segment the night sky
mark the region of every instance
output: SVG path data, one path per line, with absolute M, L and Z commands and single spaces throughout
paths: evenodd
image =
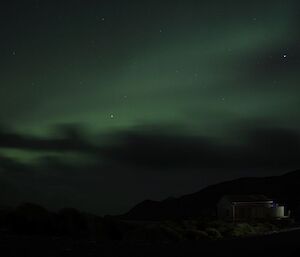
M 0 204 L 14 205 L 24 201 L 35 202 L 54 209 L 69 206 L 101 214 L 115 214 L 124 212 L 137 203 L 146 199 L 158 200 L 194 192 L 210 184 L 238 177 L 276 175 L 300 167 L 300 86 L 300 4 L 298 0 L 247 1 L 201 0 L 143 1 L 81 1 L 14 0 L 1 3 L 0 10 L 0 178 Z

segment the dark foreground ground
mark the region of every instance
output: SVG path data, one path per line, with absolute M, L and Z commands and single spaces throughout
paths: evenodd
M 195 242 L 184 242 L 175 244 L 159 243 L 151 244 L 139 243 L 109 242 L 105 243 L 90 241 L 64 239 L 60 238 L 38 237 L 27 237 L 1 236 L 0 243 L 0 257 L 44 257 L 77 256 L 83 257 L 96 256 L 103 257 L 107 256 L 112 257 L 128 256 L 133 257 L 141 257 L 146 256 L 157 257 L 161 256 L 166 257 L 172 257 L 207 256 L 211 257 L 218 256 L 279 256 L 283 257 L 290 256 L 300 256 L 300 230 L 281 233 L 258 237 L 204 242 L 203 243 Z

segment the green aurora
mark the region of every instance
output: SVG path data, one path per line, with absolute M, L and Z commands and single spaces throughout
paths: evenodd
M 244 135 L 256 136 L 256 130 L 278 131 L 289 131 L 275 134 L 287 136 L 289 142 L 280 144 L 281 150 L 292 145 L 296 150 L 298 141 L 289 135 L 298 135 L 300 131 L 299 85 L 300 51 L 300 34 L 299 1 L 285 0 L 261 1 L 199 1 L 193 0 L 177 1 L 40 1 L 36 0 L 20 1 L 15 0 L 1 5 L 0 92 L 0 129 L 32 137 L 51 139 L 63 136 L 56 126 L 73 124 L 85 130 L 84 135 L 89 143 L 103 147 L 98 151 L 111 157 L 111 152 L 102 148 L 123 150 L 123 144 L 118 142 L 118 136 L 139 131 L 167 135 L 179 139 L 174 148 L 183 149 L 181 140 L 200 137 L 219 145 L 219 152 L 223 151 L 223 146 L 251 148 L 252 141 Z M 11 160 L 0 165 L 0 178 L 12 187 L 9 192 L 28 192 L 26 198 L 56 208 L 67 204 L 100 213 L 118 213 L 127 209 L 135 203 L 147 198 L 162 199 L 169 196 L 193 192 L 209 184 L 240 176 L 279 174 L 296 164 L 281 166 L 273 170 L 264 170 L 264 162 L 247 168 L 248 159 L 244 157 L 237 167 L 226 166 L 222 172 L 213 166 L 200 169 L 197 165 L 182 172 L 163 172 L 163 168 L 147 167 L 126 166 L 116 152 L 112 164 L 102 156 L 97 158 L 89 152 L 52 150 L 17 146 L 15 142 L 0 144 L 0 158 Z M 101 162 L 103 172 L 96 173 L 93 167 L 95 160 Z M 94 194 L 104 204 L 100 207 L 93 206 Z M 11 193 L 11 202 L 20 202 L 20 194 Z M 28 176 L 14 171 L 21 167 L 28 170 Z M 66 171 L 63 165 L 77 167 L 74 172 Z M 49 163 L 55 167 L 55 172 L 50 172 Z M 140 146 L 138 142 L 129 142 L 129 153 L 131 144 Z M 258 144 L 254 149 L 265 149 Z M 286 153 L 280 152 L 276 157 Z

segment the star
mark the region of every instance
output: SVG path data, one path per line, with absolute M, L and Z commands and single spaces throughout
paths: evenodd
M 287 58 L 287 54 L 285 54 L 284 53 L 283 58 Z
M 114 117 L 114 115 L 112 114 L 110 114 L 110 118 L 113 119 Z

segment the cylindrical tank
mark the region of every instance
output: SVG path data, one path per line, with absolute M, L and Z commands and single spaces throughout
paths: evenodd
M 284 216 L 284 206 L 277 206 L 272 208 L 271 209 L 271 217 L 274 218 L 283 218 Z

